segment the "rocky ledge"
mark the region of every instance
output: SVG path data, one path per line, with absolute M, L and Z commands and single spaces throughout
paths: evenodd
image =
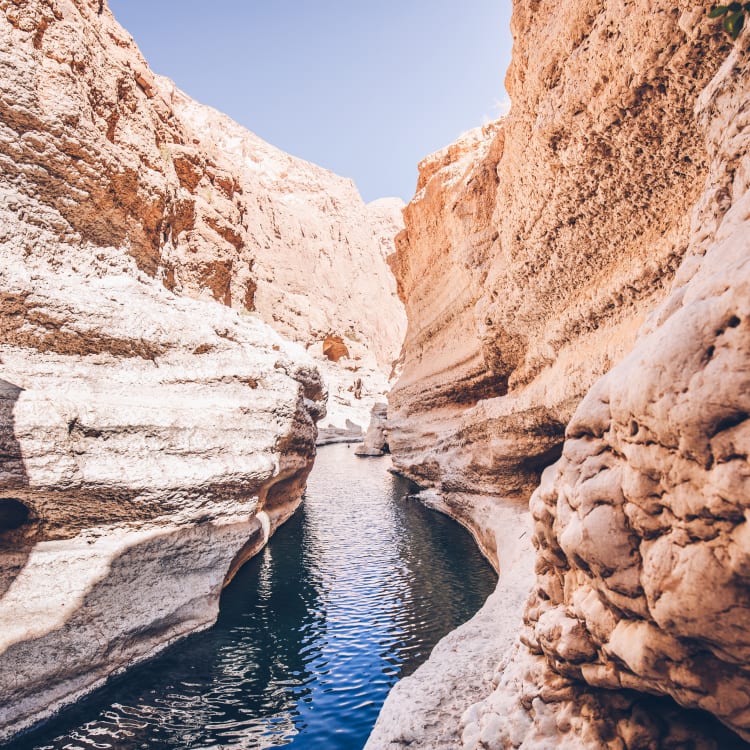
M 313 460 L 317 419 L 323 414 L 325 394 L 318 374 L 302 349 L 285 343 L 268 327 L 217 304 L 178 298 L 132 267 L 117 254 L 90 263 L 75 249 L 56 244 L 55 262 L 23 262 L 17 257 L 13 215 L 1 208 L 3 225 L 0 317 L 5 331 L 0 386 L 0 676 L 0 738 L 29 725 L 179 637 L 214 623 L 222 586 L 298 505 Z M 40 229 L 34 239 L 42 245 L 50 238 Z

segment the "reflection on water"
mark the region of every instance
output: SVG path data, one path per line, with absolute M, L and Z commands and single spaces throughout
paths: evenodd
M 479 554 L 468 533 L 452 521 L 407 498 L 408 482 L 387 472 L 387 459 L 358 460 L 346 444 L 321 448 L 302 507 L 277 533 L 263 552 L 244 567 L 223 595 L 219 621 L 212 629 L 184 640 L 93 695 L 41 730 L 6 747 L 16 750 L 107 750 L 221 748 L 253 749 L 285 746 L 331 750 L 357 750 L 363 746 L 391 685 L 423 662 L 438 639 L 474 614 L 495 585 L 494 573 Z

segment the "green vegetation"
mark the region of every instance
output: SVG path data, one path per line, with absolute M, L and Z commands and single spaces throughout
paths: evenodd
M 743 4 L 736 2 L 730 4 L 714 6 L 708 13 L 708 17 L 713 19 L 723 17 L 722 25 L 725 31 L 731 36 L 733 40 L 737 39 L 744 25 L 746 15 L 750 13 L 750 1 Z

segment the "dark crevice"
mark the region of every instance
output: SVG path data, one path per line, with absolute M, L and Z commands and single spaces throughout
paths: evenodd
M 541 471 L 558 460 L 562 455 L 564 442 L 562 439 L 553 445 L 542 453 L 528 457 L 521 462 L 520 469 L 525 472 L 534 473 L 541 473 Z
M 12 498 L 0 498 L 0 533 L 19 528 L 29 520 L 30 512 L 29 508 L 19 500 Z
M 748 419 L 750 416 L 746 411 L 739 411 L 720 420 L 709 434 L 709 438 L 714 438 L 717 434 L 735 427 Z

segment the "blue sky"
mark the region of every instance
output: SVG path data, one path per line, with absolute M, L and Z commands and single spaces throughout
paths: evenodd
M 465 131 L 496 117 L 507 98 L 503 84 L 512 46 L 509 32 L 510 0 L 387 0 L 376 2 L 352 0 L 228 0 L 108 0 L 118 21 L 132 34 L 155 72 L 168 76 L 193 97 L 220 110 L 277 147 L 354 179 L 365 200 L 396 194 L 408 201 L 415 189 L 418 162 L 429 153 L 449 143 Z

